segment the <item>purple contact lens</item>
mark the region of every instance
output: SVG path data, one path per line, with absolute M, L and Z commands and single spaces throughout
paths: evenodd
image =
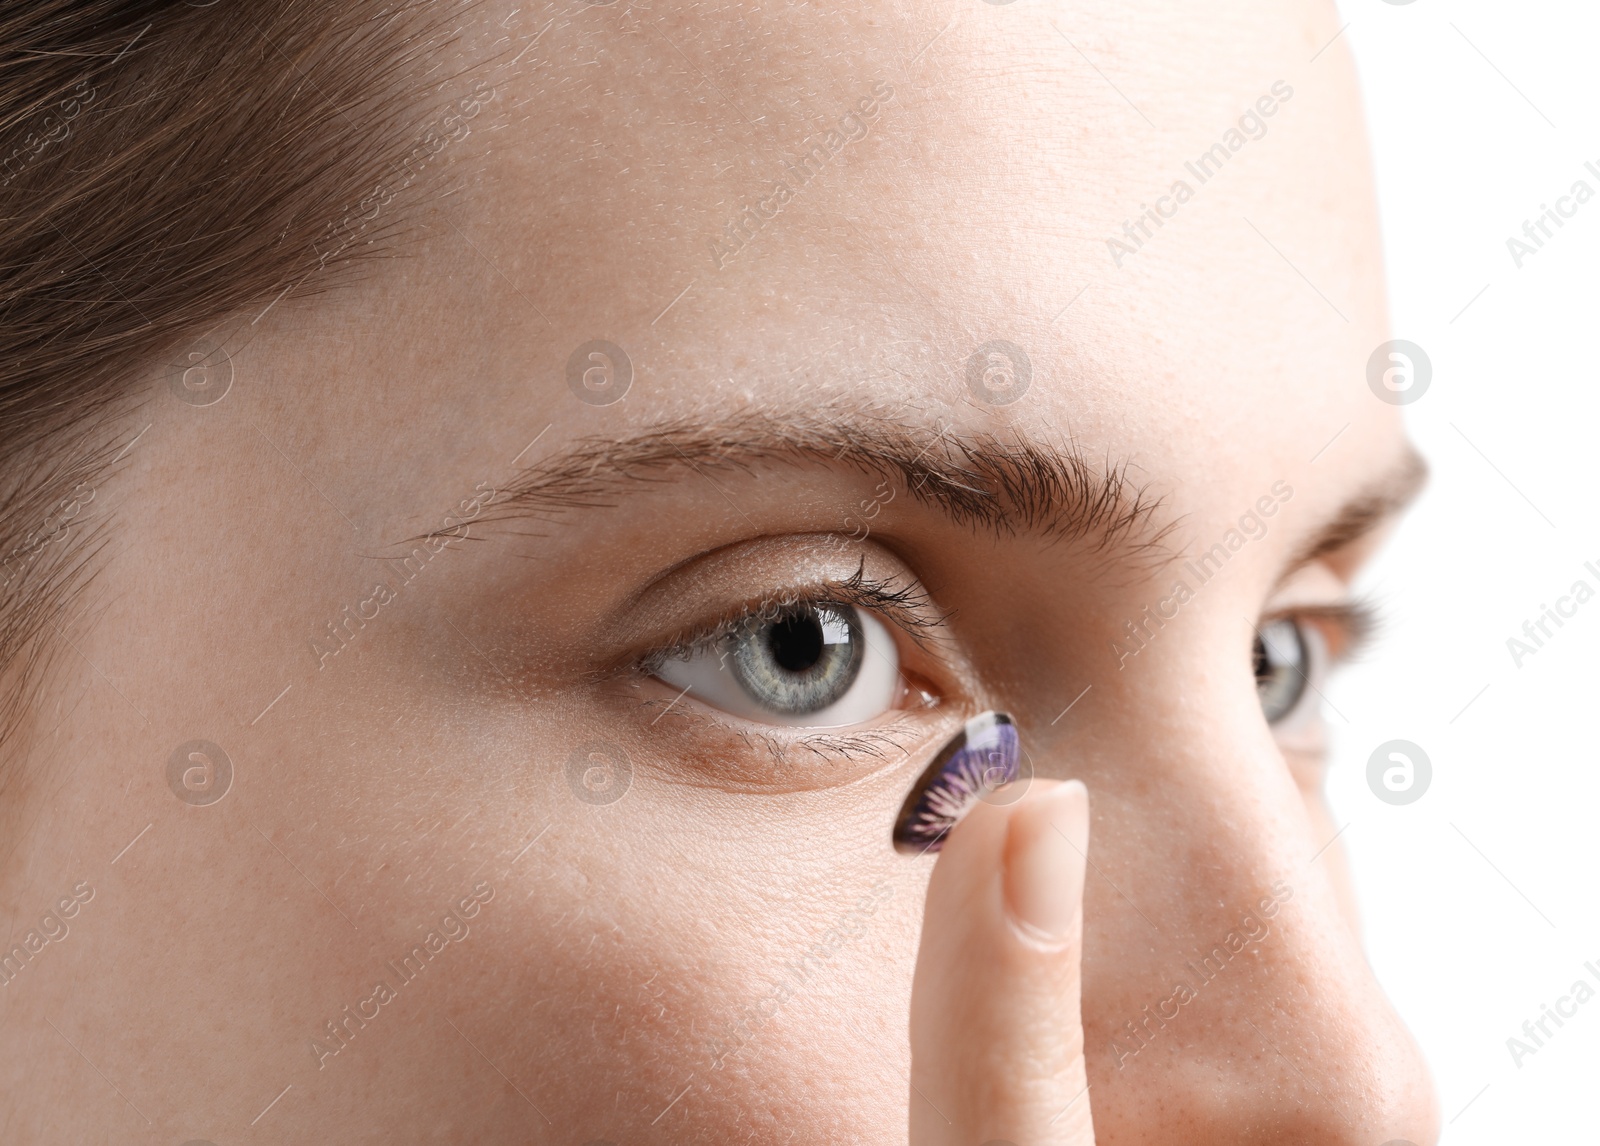
M 905 801 L 894 828 L 893 842 L 897 852 L 917 854 L 939 850 L 946 835 L 976 802 L 1001 786 L 1018 778 L 1020 771 L 1020 745 L 1017 729 L 1008 714 L 990 711 L 973 718 L 936 756 L 920 777 Z

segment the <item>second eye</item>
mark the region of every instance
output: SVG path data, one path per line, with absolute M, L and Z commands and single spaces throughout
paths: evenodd
M 800 602 L 734 623 L 723 636 L 662 662 L 656 671 L 660 680 L 734 716 L 781 725 L 815 727 L 839 727 L 864 723 L 893 707 L 900 689 L 899 658 L 896 642 L 883 623 L 869 613 L 846 604 Z
M 1320 667 L 1320 659 L 1325 655 L 1313 628 L 1292 618 L 1278 618 L 1265 623 L 1258 631 L 1254 642 L 1253 659 L 1257 688 L 1263 711 L 1269 724 L 1276 725 L 1284 723 L 1300 709 L 1311 689 L 1311 679 Z

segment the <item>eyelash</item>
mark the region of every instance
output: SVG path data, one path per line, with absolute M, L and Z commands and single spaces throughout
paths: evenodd
M 1326 636 L 1330 631 L 1335 639 L 1329 641 L 1328 658 L 1330 665 L 1342 664 L 1356 659 L 1372 647 L 1385 625 L 1382 610 L 1369 598 L 1329 605 L 1307 606 L 1290 609 L 1264 617 L 1261 624 L 1280 619 L 1319 623 Z
M 653 676 L 667 660 L 688 657 L 713 647 L 729 638 L 777 618 L 783 611 L 801 605 L 846 604 L 873 611 L 893 623 L 924 650 L 939 636 L 951 614 L 937 610 L 919 583 L 869 579 L 865 574 L 864 561 L 849 578 L 766 598 L 729 609 L 718 619 L 693 629 L 647 651 L 633 664 L 634 671 Z
M 792 740 L 780 740 L 770 734 L 750 732 L 742 733 L 747 742 L 758 740 L 774 760 L 788 764 L 790 754 L 796 752 L 808 753 L 825 763 L 841 759 L 858 760 L 867 758 L 886 759 L 893 753 L 905 754 L 923 733 L 918 729 L 897 723 L 858 733 L 803 732 Z

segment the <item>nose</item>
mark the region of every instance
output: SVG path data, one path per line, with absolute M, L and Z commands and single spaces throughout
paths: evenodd
M 1319 797 L 1298 787 L 1262 716 L 1251 680 L 1197 670 L 1181 656 L 1118 685 L 1125 693 L 1102 709 L 1113 724 L 1084 728 L 1076 745 L 1061 745 L 1094 794 L 1093 852 L 1085 895 L 1084 1018 L 1094 1115 L 1099 1141 L 1202 1144 L 1287 1143 L 1344 1146 L 1430 1145 L 1437 1137 L 1437 1116 L 1429 1072 L 1371 971 L 1332 874 L 1337 861 L 1308 806 Z

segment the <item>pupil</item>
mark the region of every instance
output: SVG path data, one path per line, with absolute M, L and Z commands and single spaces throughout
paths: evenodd
M 773 659 L 783 670 L 795 673 L 804 672 L 814 667 L 821 658 L 824 645 L 824 633 L 819 621 L 813 613 L 781 619 L 769 628 L 767 643 Z

